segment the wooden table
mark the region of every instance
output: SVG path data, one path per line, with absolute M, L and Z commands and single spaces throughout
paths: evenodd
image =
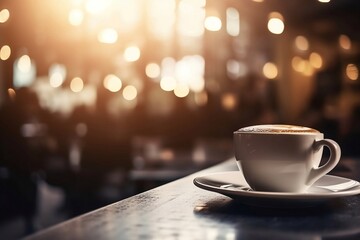
M 287 209 L 278 209 L 246 206 L 222 195 L 197 188 L 192 182 L 195 177 L 214 172 L 236 170 L 235 160 L 231 159 L 218 165 L 181 179 L 88 213 L 27 237 L 27 239 L 324 239 L 360 239 L 360 196 L 353 196 L 334 200 L 313 208 Z M 332 174 L 342 175 L 347 177 L 352 176 L 359 181 L 360 160 L 344 160 Z

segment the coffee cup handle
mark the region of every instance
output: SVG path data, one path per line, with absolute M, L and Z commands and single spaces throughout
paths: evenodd
M 315 141 L 313 147 L 315 151 L 317 151 L 323 146 L 325 146 L 329 148 L 330 152 L 330 156 L 327 162 L 321 166 L 317 168 L 312 168 L 310 172 L 309 176 L 307 180 L 307 185 L 309 186 L 311 185 L 317 180 L 332 170 L 338 163 L 340 159 L 341 153 L 341 149 L 339 145 L 334 141 L 330 139 L 321 139 L 323 140 Z

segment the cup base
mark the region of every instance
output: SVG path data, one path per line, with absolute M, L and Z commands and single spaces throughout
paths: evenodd
M 241 171 L 247 183 L 253 191 L 270 192 L 293 193 L 301 193 L 306 191 L 310 187 L 305 184 L 307 178 L 304 174 L 300 174 L 297 170 L 297 166 L 294 166 L 288 169 L 282 169 L 276 174 L 269 174 L 268 170 L 271 166 L 265 167 L 259 171 L 252 171 L 248 169 L 245 171 L 243 171 L 243 166 L 240 160 L 236 160 L 239 171 Z

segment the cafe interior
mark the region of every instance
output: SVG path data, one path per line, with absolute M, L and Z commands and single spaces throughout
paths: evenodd
M 0 0 L 0 238 L 7 239 L 23 237 L 66 220 L 170 182 L 233 157 L 233 132 L 242 127 L 260 124 L 282 123 L 312 127 L 338 142 L 342 150 L 342 156 L 360 159 L 360 1 L 353 0 L 82 0 Z

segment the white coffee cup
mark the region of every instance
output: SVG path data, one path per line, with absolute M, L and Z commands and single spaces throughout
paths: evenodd
M 299 126 L 274 124 L 272 125 L 259 125 L 242 128 L 234 132 L 234 139 L 235 157 L 239 167 L 242 171 L 247 182 L 252 189 L 258 191 L 285 192 L 304 192 L 317 180 L 329 172 L 338 164 L 341 154 L 341 150 L 339 146 L 335 141 L 328 139 L 324 139 L 323 133 L 311 128 Z M 324 146 L 328 147 L 330 151 L 330 156 L 327 162 L 319 167 L 322 156 Z

